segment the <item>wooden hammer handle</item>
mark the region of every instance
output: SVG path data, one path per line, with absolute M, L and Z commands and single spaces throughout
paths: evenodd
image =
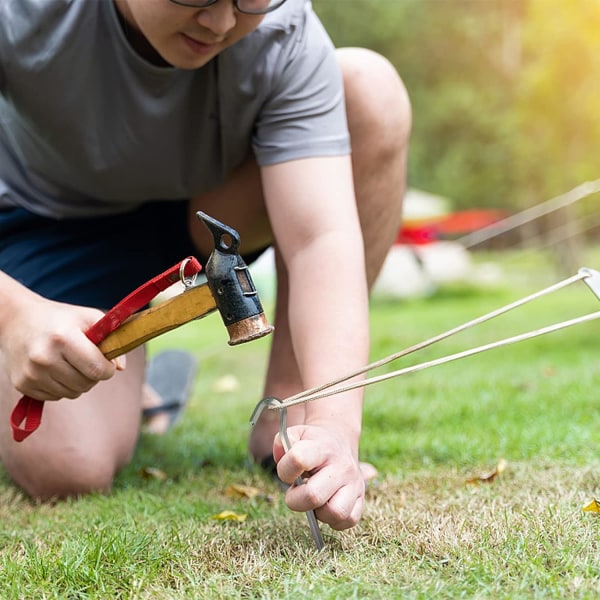
M 203 284 L 192 288 L 158 305 L 137 313 L 128 318 L 120 327 L 106 337 L 98 346 L 105 356 L 110 359 L 126 353 L 155 337 L 208 314 L 217 308 L 215 301 L 207 284 Z

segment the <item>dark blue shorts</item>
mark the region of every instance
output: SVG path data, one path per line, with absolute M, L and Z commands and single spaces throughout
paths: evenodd
M 49 299 L 104 309 L 110 308 L 140 285 L 188 256 L 194 255 L 203 265 L 206 257 L 199 256 L 188 234 L 188 200 L 149 203 L 132 212 L 113 216 L 56 220 L 39 216 L 17 207 L 0 210 L 0 269 L 32 290 Z M 256 258 L 257 254 L 246 258 L 250 262 Z

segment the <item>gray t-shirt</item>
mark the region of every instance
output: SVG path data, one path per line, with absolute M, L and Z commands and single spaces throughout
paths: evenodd
M 147 201 L 186 198 L 217 186 L 253 150 L 260 165 L 268 165 L 300 158 L 346 154 L 350 151 L 341 79 L 331 42 L 313 12 L 309 0 L 290 0 L 263 20 L 258 29 L 196 71 L 152 66 L 133 51 L 124 35 L 112 0 L 2 0 L 0 7 L 0 208 L 18 205 L 38 214 L 60 218 L 111 214 L 129 210 Z

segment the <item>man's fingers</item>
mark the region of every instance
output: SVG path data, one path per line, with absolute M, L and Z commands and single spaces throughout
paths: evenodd
M 301 512 L 305 512 L 314 509 L 319 520 L 328 524 L 334 529 L 341 530 L 354 526 L 359 520 L 363 510 L 364 494 L 364 483 L 351 480 L 346 484 L 340 487 L 333 472 L 327 473 L 330 469 L 324 469 L 310 477 L 303 485 L 293 486 L 286 492 L 286 503 L 290 509 Z
M 339 437 L 317 427 L 295 427 L 288 430 L 292 449 L 284 454 L 280 439 L 276 439 L 274 446 L 274 455 L 278 460 L 278 475 L 285 483 L 294 484 L 298 478 L 305 480 L 303 484 L 290 486 L 286 494 L 286 503 L 291 510 L 302 512 L 315 509 L 317 517 L 335 529 L 342 530 L 354 526 L 359 520 L 363 510 L 365 486 L 364 479 L 358 464 L 349 450 Z
M 126 368 L 126 355 L 122 355 L 112 359 L 112 362 L 114 366 L 117 371 L 124 371 Z
M 332 515 L 337 512 L 346 516 L 353 506 L 357 496 L 362 495 L 365 487 L 359 487 L 351 477 L 343 477 L 335 473 L 335 468 L 331 466 L 325 468 L 305 479 L 303 485 L 294 485 L 286 491 L 286 503 L 290 509 L 302 512 L 323 507 L 328 503 L 332 503 L 329 510 Z
M 73 354 L 65 357 L 71 367 L 76 371 L 79 381 L 88 381 L 94 384 L 100 381 L 109 379 L 114 375 L 116 368 L 115 364 L 104 357 L 98 349 L 97 352 L 92 356 L 80 354 Z M 74 381 L 76 376 L 74 372 L 73 374 Z
M 46 401 L 56 401 L 64 398 L 69 399 L 75 399 L 91 389 L 95 384 L 95 382 L 91 382 L 80 376 L 75 376 L 76 382 L 72 378 L 68 382 L 49 375 L 43 380 L 31 386 L 21 386 L 18 388 L 21 393 L 36 399 Z
M 280 479 L 286 483 L 292 484 L 299 477 L 303 476 L 303 474 L 317 469 L 321 466 L 323 458 L 318 446 L 310 441 L 301 441 L 293 442 L 290 440 L 293 445 L 291 451 L 284 455 L 278 463 L 277 471 Z
M 21 381 L 13 383 L 21 393 L 40 400 L 49 401 L 55 401 L 63 398 L 74 399 L 93 388 L 98 382 L 109 378 L 114 375 L 116 368 L 114 364 L 97 351 L 97 355 L 87 360 L 78 355 L 70 359 L 70 355 L 62 355 L 59 361 L 51 365 L 39 364 L 31 367 L 28 373 L 23 375 Z
M 342 530 L 350 528 L 357 524 L 362 514 L 364 501 L 364 492 L 355 489 L 354 483 L 341 488 L 322 506 L 315 511 L 318 518 L 336 530 Z

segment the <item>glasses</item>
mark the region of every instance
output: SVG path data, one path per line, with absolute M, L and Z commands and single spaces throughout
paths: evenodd
M 252 15 L 261 15 L 266 14 L 278 8 L 286 2 L 286 0 L 232 0 L 235 8 L 240 13 Z M 186 7 L 201 8 L 205 8 L 214 4 L 219 0 L 169 0 L 173 3 Z

